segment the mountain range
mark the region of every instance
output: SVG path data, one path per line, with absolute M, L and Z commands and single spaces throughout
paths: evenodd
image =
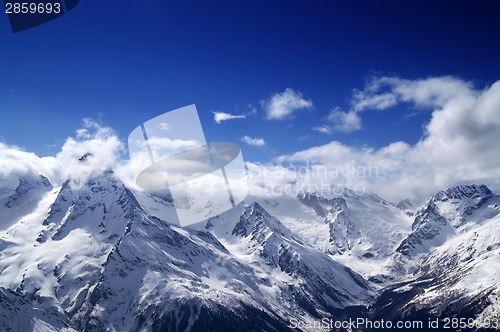
M 76 186 L 69 180 L 55 188 L 44 175 L 28 174 L 19 177 L 15 188 L 0 185 L 0 331 L 266 331 L 317 330 L 319 322 L 347 320 L 361 318 L 374 321 L 423 321 L 426 327 L 430 320 L 460 318 L 475 321 L 461 330 L 482 330 L 479 322 L 499 322 L 500 298 L 500 197 L 483 185 L 461 185 L 438 192 L 418 206 L 403 198 L 395 205 L 374 194 L 360 194 L 347 190 L 335 195 L 325 192 L 303 192 L 295 196 L 258 197 L 251 196 L 231 210 L 184 229 L 176 225 L 172 198 L 168 193 L 135 191 L 125 186 L 111 170 L 91 177 L 84 185 Z M 366 325 L 351 327 L 352 331 L 373 329 Z M 343 330 L 330 325 L 328 329 Z

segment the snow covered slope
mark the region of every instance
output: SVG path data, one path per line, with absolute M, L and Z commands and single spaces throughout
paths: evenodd
M 358 275 L 346 267 L 331 260 L 326 254 L 302 242 L 258 204 L 242 205 L 219 217 L 233 224 L 226 237 L 220 234 L 220 242 L 209 229 L 180 228 L 169 222 L 169 214 L 160 219 L 146 211 L 152 209 L 158 216 L 169 210 L 169 197 L 132 193 L 109 171 L 89 179 L 83 187 L 75 188 L 68 180 L 61 187 L 45 191 L 33 210 L 29 210 L 12 226 L 0 234 L 0 286 L 13 292 L 5 295 L 14 306 L 33 308 L 25 313 L 25 322 L 19 329 L 28 330 L 41 324 L 55 330 L 65 327 L 81 330 L 179 330 L 194 329 L 208 319 L 216 326 L 269 330 L 285 330 L 289 318 L 298 315 L 305 320 L 334 315 L 336 311 L 349 306 L 366 305 L 372 299 L 369 285 Z M 36 316 L 37 311 L 55 314 L 41 317 Z M 245 249 L 235 243 L 249 245 Z M 160 202 L 166 209 L 158 209 Z M 10 311 L 4 314 L 14 317 Z
M 21 177 L 15 186 L 0 186 L 1 213 L 0 246 L 0 329 L 8 331 L 143 331 L 230 330 L 287 331 L 292 317 L 308 324 L 323 318 L 343 319 L 362 316 L 401 319 L 424 313 L 430 317 L 458 313 L 463 309 L 470 317 L 487 317 L 498 315 L 499 304 L 500 232 L 500 198 L 485 187 L 477 185 L 453 187 L 430 198 L 419 208 L 415 209 L 407 203 L 396 206 L 373 194 L 358 195 L 348 190 L 337 196 L 315 193 L 270 198 L 249 197 L 247 201 L 220 215 L 186 229 L 178 226 L 169 193 L 146 193 L 129 190 L 110 170 L 92 177 L 78 188 L 69 181 L 55 189 L 46 178 L 36 175 Z
M 13 190 L 4 184 L 0 184 L 0 231 L 6 230 L 17 222 L 18 222 L 20 218 L 33 211 L 33 210 L 44 194 L 51 190 L 52 186 L 47 178 L 41 175 L 35 176 L 30 174 L 14 179 L 14 182 L 17 182 L 15 189 Z
M 335 261 L 341 262 L 363 276 L 382 283 L 392 278 L 395 271 L 393 257 L 396 249 L 404 238 L 411 232 L 412 217 L 392 204 L 373 194 L 358 195 L 351 191 L 346 190 L 341 195 L 332 196 L 327 193 L 302 193 L 295 197 L 282 197 L 272 200 L 255 198 L 264 206 L 281 220 L 295 234 L 309 244 L 331 255 Z
M 457 317 L 476 318 L 479 322 L 500 318 L 500 239 L 500 198 L 483 185 L 470 185 L 453 187 L 440 192 L 428 200 L 422 208 L 417 211 L 412 233 L 404 240 L 398 250 L 404 255 L 414 257 L 416 268 L 413 273 L 416 277 L 411 280 L 387 288 L 372 309 L 375 316 L 390 312 L 389 316 L 409 319 L 427 317 Z M 384 302 L 387 297 L 392 299 L 390 303 Z

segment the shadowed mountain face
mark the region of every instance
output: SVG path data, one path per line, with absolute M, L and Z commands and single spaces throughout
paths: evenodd
M 0 329 L 15 331 L 50 330 L 105 331 L 232 331 L 236 330 L 285 331 L 292 329 L 291 320 L 306 324 L 326 318 L 339 320 L 353 318 L 392 319 L 429 318 L 466 313 L 468 317 L 487 317 L 499 309 L 498 277 L 493 271 L 500 266 L 499 198 L 484 186 L 461 186 L 442 191 L 412 211 L 412 204 L 397 207 L 374 195 L 359 196 L 349 192 L 337 197 L 326 197 L 319 193 L 307 193 L 297 198 L 283 197 L 271 202 L 255 198 L 218 216 L 189 228 L 175 226 L 171 197 L 158 193 L 132 192 L 109 171 L 78 187 L 72 187 L 69 181 L 55 189 L 46 178 L 36 176 L 20 179 L 17 188 L 2 191 L 2 217 L 4 228 L 0 233 Z

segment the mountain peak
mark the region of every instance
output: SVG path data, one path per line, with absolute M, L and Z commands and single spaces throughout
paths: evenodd
M 436 200 L 441 201 L 446 201 L 450 199 L 478 198 L 480 197 L 484 198 L 488 198 L 493 195 L 491 191 L 487 186 L 483 184 L 479 185 L 475 184 L 469 185 L 460 185 L 451 187 L 446 190 L 438 192 L 435 196 Z
M 282 225 L 264 209 L 261 205 L 255 202 L 245 207 L 239 221 L 235 226 L 232 232 L 233 235 L 239 235 L 245 237 L 254 232 L 260 229 L 268 229 L 272 231 L 279 231 Z
M 45 176 L 41 175 L 36 176 L 34 175 L 27 175 L 19 178 L 19 183 L 14 192 L 8 199 L 4 206 L 11 207 L 16 204 L 19 199 L 24 196 L 29 195 L 38 197 L 41 193 L 49 191 L 53 189 L 53 187 L 49 180 Z
M 88 158 L 93 156 L 93 154 L 89 152 L 87 152 L 78 159 L 79 162 L 82 163 L 86 162 L 88 159 Z
M 309 207 L 313 208 L 317 215 L 323 217 L 327 217 L 329 214 L 338 212 L 339 211 L 347 211 L 347 206 L 346 202 L 344 198 L 337 197 L 331 198 L 326 198 L 315 193 L 306 193 L 308 192 L 297 195 L 298 200 L 303 204 Z
M 413 206 L 409 199 L 407 198 L 405 199 L 400 201 L 396 206 L 397 207 L 401 210 L 405 210 L 413 208 Z
M 19 184 L 16 189 L 16 193 L 20 194 L 24 194 L 25 193 L 31 189 L 38 187 L 52 189 L 53 187 L 48 178 L 42 175 L 37 175 L 39 176 L 24 176 L 19 178 Z
M 401 253 L 409 255 L 423 251 L 427 251 L 444 243 L 448 237 L 456 233 L 455 229 L 463 227 L 472 220 L 475 220 L 474 224 L 483 217 L 480 215 L 489 215 L 487 210 L 477 213 L 493 195 L 488 186 L 472 184 L 473 185 L 458 185 L 439 192 L 435 196 L 428 199 L 422 208 L 417 210 L 412 227 L 412 231 L 397 249 Z
M 254 202 L 250 204 L 249 207 L 250 208 L 255 211 L 257 211 L 261 213 L 264 213 L 268 215 L 270 214 L 257 202 Z

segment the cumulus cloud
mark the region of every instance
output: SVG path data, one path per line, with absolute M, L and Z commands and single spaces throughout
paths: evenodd
M 402 102 L 407 102 L 412 103 L 418 107 L 441 107 L 451 100 L 474 93 L 478 93 L 473 87 L 471 83 L 449 76 L 412 80 L 384 76 L 372 78 L 366 85 L 363 90 L 355 90 L 352 102 L 353 110 L 358 112 L 370 109 L 383 110 Z
M 33 153 L 24 151 L 22 148 L 15 146 L 10 146 L 0 142 L 0 180 L 2 184 L 2 187 L 15 188 L 17 185 L 17 177 L 29 174 L 40 174 L 41 172 L 40 158 Z
M 370 109 L 382 110 L 389 107 L 405 104 L 414 108 L 424 108 L 430 110 L 431 114 L 418 143 L 411 145 L 401 140 L 376 149 L 369 146 L 354 147 L 335 141 L 277 157 L 271 165 L 247 163 L 251 180 L 252 194 L 269 194 L 264 190 L 271 188 L 271 193 L 295 193 L 299 190 L 320 190 L 332 185 L 343 186 L 359 192 L 374 192 L 394 202 L 406 197 L 418 201 L 446 187 L 464 183 L 485 183 L 495 191 L 500 192 L 500 103 L 500 81 L 480 90 L 469 82 L 451 77 L 436 77 L 417 80 L 409 80 L 391 77 L 382 77 L 371 80 L 363 89 L 354 93 L 351 111 L 358 115 Z M 76 185 L 81 184 L 92 174 L 98 174 L 107 169 L 113 169 L 127 185 L 135 186 L 134 164 L 124 154 L 123 144 L 112 129 L 103 126 L 89 119 L 85 119 L 81 129 L 66 140 L 59 153 L 52 157 L 39 157 L 18 147 L 0 143 L 0 179 L 3 185 L 7 180 L 26 173 L 44 174 L 55 185 L 59 185 L 68 178 Z M 246 136 L 241 139 L 245 143 L 261 146 L 265 145 L 265 139 Z M 195 142 L 170 141 L 167 145 L 192 146 Z M 343 119 L 354 127 L 362 124 L 358 118 L 353 120 Z M 335 124 L 331 123 L 325 128 L 317 131 L 335 130 Z M 331 121 L 336 119 L 341 110 L 336 109 Z M 77 161 L 80 157 L 90 153 L 84 162 Z
M 350 110 L 346 112 L 341 110 L 339 106 L 331 110 L 327 118 L 330 124 L 325 124 L 320 126 L 314 127 L 312 129 L 321 133 L 329 135 L 335 132 L 343 132 L 347 133 L 351 132 L 356 131 L 362 128 L 361 119 L 357 111 L 353 110 Z
M 462 183 L 485 183 L 500 191 L 500 144 L 500 112 L 500 81 L 482 90 L 474 88 L 472 84 L 453 77 L 439 77 L 420 80 L 408 80 L 384 77 L 372 81 L 362 92 L 356 95 L 353 101 L 353 109 L 360 111 L 374 107 L 378 109 L 394 106 L 394 100 L 398 103 L 410 103 L 417 107 L 429 108 L 433 110 L 429 123 L 425 126 L 422 138 L 416 145 L 410 145 L 404 142 L 395 142 L 379 149 L 350 147 L 335 141 L 325 145 L 314 147 L 276 158 L 277 163 L 307 164 L 310 170 L 323 168 L 323 173 L 334 170 L 326 176 L 317 176 L 317 180 L 349 186 L 360 185 L 368 191 L 378 192 L 389 199 L 395 200 L 405 197 L 420 199 L 440 189 Z M 394 97 L 386 97 L 389 93 Z
M 83 128 L 77 131 L 76 136 L 67 138 L 60 151 L 55 157 L 48 157 L 40 158 L 44 169 L 45 169 L 50 180 L 57 185 L 68 179 L 76 186 L 84 184 L 90 176 L 101 173 L 109 169 L 113 169 L 123 151 L 123 145 L 115 133 L 111 128 L 103 126 L 89 119 L 84 119 Z M 88 157 L 83 161 L 78 160 L 87 153 Z
M 246 115 L 243 114 L 239 115 L 235 115 L 223 112 L 212 112 L 214 115 L 214 121 L 218 124 L 219 124 L 223 121 L 225 121 L 233 119 L 242 119 L 246 118 Z
M 19 176 L 30 174 L 36 175 L 41 174 L 47 177 L 56 186 L 69 179 L 74 186 L 82 185 L 90 176 L 99 174 L 116 166 L 123 151 L 123 145 L 113 130 L 89 119 L 84 119 L 82 127 L 76 131 L 75 136 L 67 138 L 60 151 L 54 156 L 40 158 L 32 153 L 26 152 L 18 147 L 0 144 L 0 179 L 4 180 L 9 179 L 13 181 Z M 79 160 L 83 155 L 88 155 L 85 159 Z
M 351 110 L 347 112 L 342 111 L 337 107 L 330 112 L 328 116 L 328 120 L 335 124 L 333 129 L 343 132 L 350 132 L 355 131 L 361 129 L 361 119 L 356 111 Z
M 362 129 L 361 113 L 366 111 L 375 110 L 384 110 L 402 103 L 410 103 L 414 108 L 421 109 L 443 107 L 446 103 L 452 99 L 456 99 L 474 92 L 474 89 L 471 83 L 456 78 L 451 76 L 439 77 L 433 77 L 424 79 L 412 80 L 384 76 L 371 78 L 362 90 L 356 89 L 353 92 L 353 97 L 351 102 L 351 106 L 348 111 L 343 111 L 338 107 L 332 110 L 327 118 L 331 124 L 325 126 L 330 129 L 328 132 L 324 130 L 319 132 L 326 133 L 330 133 L 334 131 L 349 132 L 353 132 Z
M 242 141 L 250 145 L 257 146 L 263 146 L 267 144 L 263 138 L 252 138 L 248 136 L 244 136 L 242 139 Z
M 269 120 L 278 120 L 285 119 L 291 117 L 293 113 L 301 109 L 312 109 L 313 105 L 312 101 L 304 99 L 301 93 L 290 88 L 287 88 L 284 92 L 273 95 L 269 100 L 265 101 L 261 101 L 261 103 L 266 112 L 266 118 Z
M 396 105 L 398 101 L 396 97 L 393 93 L 388 93 L 376 94 L 372 91 L 366 92 L 368 91 L 358 91 L 355 95 L 353 108 L 350 112 L 360 112 L 366 109 L 370 109 L 383 110 Z

